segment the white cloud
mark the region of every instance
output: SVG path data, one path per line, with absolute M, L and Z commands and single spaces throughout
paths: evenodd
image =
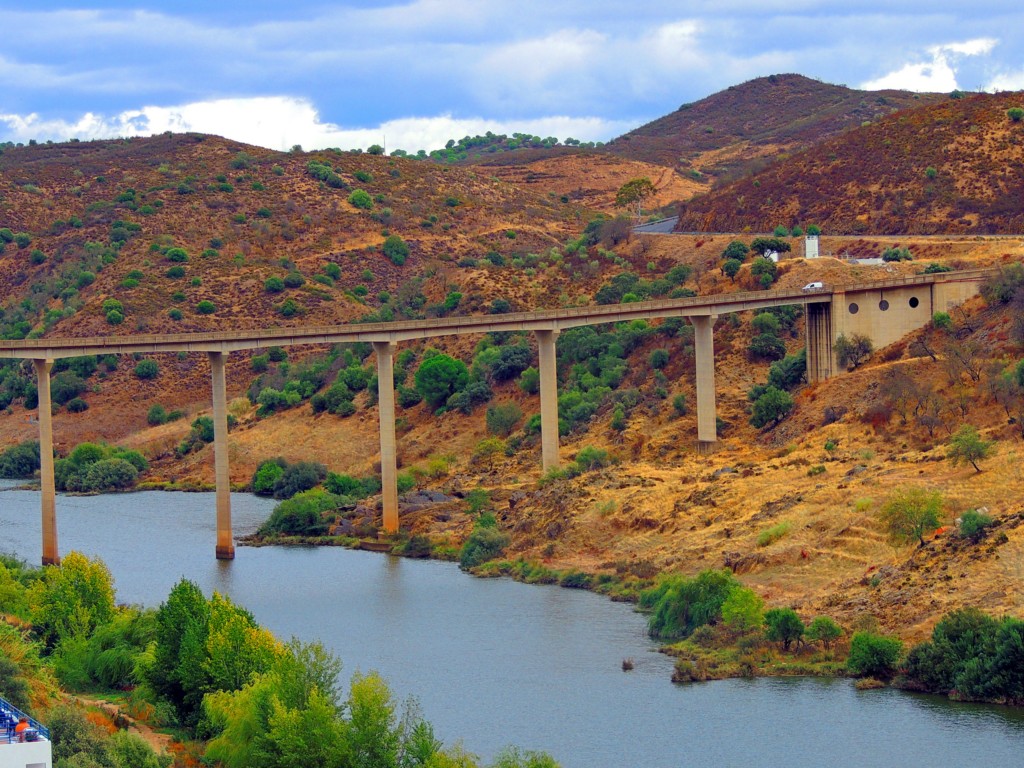
M 166 131 L 208 133 L 259 146 L 283 150 L 298 143 L 307 149 L 334 147 L 348 149 L 386 143 L 387 149 L 402 148 L 412 152 L 443 147 L 448 139 L 491 132 L 508 134 L 519 132 L 564 139 L 570 136 L 585 141 L 607 140 L 632 128 L 633 124 L 594 117 L 551 116 L 515 121 L 502 121 L 479 118 L 455 118 L 449 115 L 394 119 L 375 127 L 346 128 L 321 120 L 315 106 L 307 100 L 288 97 L 257 97 L 204 101 L 173 107 L 149 106 L 107 117 L 90 112 L 73 121 L 43 119 L 37 114 L 0 114 L 0 138 L 13 141 L 44 140 L 95 139 L 158 134 Z
M 961 57 L 989 55 L 999 41 L 992 38 L 978 38 L 966 41 L 933 46 L 928 48 L 927 53 L 932 57 L 930 61 L 907 64 L 896 70 L 876 79 L 865 82 L 860 87 L 866 90 L 901 89 L 916 91 L 945 92 L 958 89 L 957 74 L 957 65 Z
M 991 92 L 1024 90 L 1024 70 L 1018 70 L 1014 72 L 1003 72 L 997 75 L 993 76 L 984 89 Z

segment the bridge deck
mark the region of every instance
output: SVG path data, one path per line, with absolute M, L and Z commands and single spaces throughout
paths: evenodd
M 330 344 L 348 342 L 392 342 L 438 336 L 499 331 L 526 331 L 561 330 L 586 325 L 654 318 L 707 316 L 786 305 L 831 302 L 834 294 L 945 282 L 974 281 L 989 274 L 992 270 L 969 270 L 833 286 L 807 292 L 800 290 L 768 290 L 609 305 L 596 305 L 495 315 L 451 317 L 392 322 L 165 334 L 13 340 L 0 340 L 0 358 L 54 359 L 93 354 L 123 354 L 139 352 L 223 352 L 300 344 Z

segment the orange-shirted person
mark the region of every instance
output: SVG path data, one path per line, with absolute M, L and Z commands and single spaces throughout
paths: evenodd
M 24 741 L 25 736 L 25 732 L 29 727 L 28 719 L 24 716 L 20 718 L 18 723 L 15 728 L 15 733 L 19 741 Z

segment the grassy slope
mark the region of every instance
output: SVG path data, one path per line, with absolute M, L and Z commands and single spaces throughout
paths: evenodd
M 1023 103 L 1020 94 L 995 94 L 945 100 L 937 104 L 897 114 L 815 146 L 763 171 L 682 206 L 680 225 L 682 231 L 769 231 L 778 225 L 818 223 L 828 233 L 1016 233 L 1024 231 L 1024 217 L 1020 205 L 1024 192 L 1024 123 L 1011 121 L 1006 111 Z

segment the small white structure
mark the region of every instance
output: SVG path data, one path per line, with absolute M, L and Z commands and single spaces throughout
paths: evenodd
M 805 259 L 814 259 L 819 258 L 819 239 L 818 235 L 805 235 Z

